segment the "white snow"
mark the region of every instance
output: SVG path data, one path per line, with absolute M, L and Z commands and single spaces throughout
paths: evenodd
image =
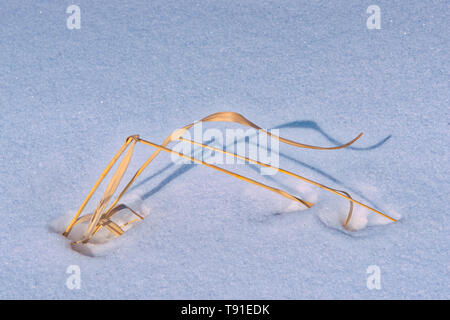
M 0 150 L 0 298 L 72 299 L 89 298 L 206 299 L 401 298 L 449 298 L 449 170 L 448 5 L 443 1 L 376 2 L 381 9 L 382 30 L 366 30 L 368 3 L 295 1 L 81 1 L 76 2 L 81 10 L 81 30 L 66 29 L 66 3 L 43 1 L 12 1 L 2 4 L 0 38 Z M 130 191 L 128 203 L 147 216 L 121 237 L 105 243 L 106 234 L 82 254 L 70 248 L 70 241 L 60 234 L 100 174 L 127 136 L 134 134 L 160 144 L 171 131 L 217 111 L 237 111 L 264 128 L 278 128 L 282 137 L 313 145 L 330 146 L 347 142 L 362 131 L 365 135 L 350 148 L 332 151 L 306 150 L 280 144 L 280 167 L 351 194 L 354 198 L 401 220 L 393 223 L 357 205 L 349 229 L 341 227 L 350 206 L 347 200 L 284 175 L 262 176 L 254 165 L 227 165 L 223 167 L 287 191 L 316 204 L 308 210 L 283 197 L 205 167 L 172 163 L 168 154 L 160 154 Z M 366 269 L 373 264 L 381 267 L 381 290 L 368 290 Z M 66 288 L 67 269 L 71 264 L 81 267 L 81 289 Z M 138 145 L 126 180 L 153 151 L 150 146 Z M 93 211 L 100 194 L 86 207 L 86 214 Z M 223 129 L 229 126 L 213 123 L 204 126 Z

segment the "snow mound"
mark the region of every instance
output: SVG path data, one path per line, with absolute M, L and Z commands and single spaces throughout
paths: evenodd
M 331 228 L 337 229 L 346 233 L 354 233 L 370 227 L 390 224 L 394 222 L 360 205 L 356 204 L 353 205 L 353 209 L 352 216 L 347 226 L 344 227 L 350 207 L 349 201 L 328 194 L 323 200 L 316 209 L 317 216 L 325 225 Z M 401 215 L 388 205 L 382 204 L 383 209 L 380 211 L 397 220 L 401 220 Z M 383 203 L 382 199 L 374 193 L 372 189 L 365 190 L 373 192 L 364 192 L 365 194 L 372 193 L 369 197 L 375 201 L 375 203 Z M 361 202 L 366 204 L 378 210 L 381 209 L 371 203 L 363 200 Z
M 135 221 L 136 217 L 130 209 L 138 213 L 145 218 L 149 213 L 149 209 L 144 203 L 141 197 L 136 192 L 123 197 L 122 203 L 125 203 L 128 208 L 123 208 L 110 219 L 122 228 L 125 232 L 134 227 L 140 221 Z M 75 250 L 85 255 L 92 256 L 103 256 L 110 252 L 118 246 L 119 242 L 114 234 L 113 234 L 105 228 L 101 228 L 87 244 L 71 244 L 71 247 Z M 50 222 L 50 230 L 60 234 L 62 234 L 72 219 L 76 212 L 76 210 L 70 210 L 62 216 Z M 76 224 L 67 238 L 71 242 L 81 239 L 88 224 L 88 222 Z

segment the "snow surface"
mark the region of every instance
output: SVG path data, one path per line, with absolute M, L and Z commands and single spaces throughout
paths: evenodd
M 1 109 L 0 214 L 0 298 L 62 298 L 69 299 L 92 298 L 266 299 L 341 298 L 449 298 L 449 81 L 449 7 L 446 1 L 104 1 L 76 1 L 81 9 L 81 30 L 66 29 L 67 1 L 3 1 L 0 12 L 0 103 Z M 353 197 L 401 219 L 396 223 L 385 224 L 386 220 L 355 206 L 354 232 L 340 227 L 349 203 L 332 194 L 283 176 L 260 176 L 253 166 L 232 165 L 225 167 L 317 202 L 315 207 L 306 211 L 280 196 L 209 169 L 194 165 L 174 165 L 167 154 L 160 155 L 131 190 L 130 197 L 148 214 L 145 220 L 117 239 L 97 247 L 94 258 L 70 249 L 69 242 L 58 233 L 81 203 L 99 175 L 126 137 L 135 134 L 159 143 L 173 130 L 217 111 L 237 111 L 264 128 L 279 128 L 282 136 L 305 143 L 326 146 L 346 142 L 363 130 L 364 136 L 351 148 L 333 151 L 304 150 L 282 145 L 281 167 L 351 193 Z M 367 7 L 374 3 L 381 8 L 382 30 L 366 29 Z M 80 290 L 68 290 L 66 269 L 71 265 L 80 265 L 82 282 Z M 381 290 L 369 290 L 366 285 L 368 266 L 377 264 L 381 271 Z M 151 147 L 138 145 L 131 171 L 149 154 Z

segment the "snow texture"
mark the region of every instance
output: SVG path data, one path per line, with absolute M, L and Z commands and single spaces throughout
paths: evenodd
M 78 1 L 81 11 L 81 29 L 68 30 L 66 8 L 71 4 L 58 1 L 5 1 L 0 12 L 0 104 L 1 108 L 0 213 L 0 299 L 56 299 L 106 298 L 145 299 L 322 299 L 363 298 L 374 299 L 449 298 L 449 207 L 449 9 L 447 1 L 175 1 Z M 135 133 L 158 144 L 173 130 L 218 111 L 237 111 L 264 128 L 278 128 L 283 137 L 313 145 L 332 146 L 346 142 L 363 130 L 364 136 L 350 148 L 331 151 L 309 150 L 281 145 L 280 166 L 337 189 L 348 191 L 354 198 L 400 219 L 395 224 L 357 205 L 349 229 L 342 228 L 349 202 L 328 192 L 279 174 L 262 177 L 254 165 L 228 165 L 224 167 L 293 193 L 317 204 L 307 210 L 283 197 L 202 166 L 172 163 L 168 154 L 160 154 L 131 190 L 128 199 L 147 218 L 116 239 L 103 243 L 108 235 L 102 234 L 84 255 L 70 248 L 70 241 L 60 234 L 114 153 L 128 136 Z M 381 30 L 368 30 L 366 7 L 375 4 L 381 8 Z M 66 284 L 68 266 L 79 265 L 81 272 L 81 289 L 69 290 Z M 378 265 L 381 271 L 381 290 L 369 290 L 366 284 L 370 265 Z M 127 179 L 154 149 L 138 144 Z M 85 212 L 92 212 L 99 198 L 97 194 Z M 227 128 L 214 122 L 203 127 Z

